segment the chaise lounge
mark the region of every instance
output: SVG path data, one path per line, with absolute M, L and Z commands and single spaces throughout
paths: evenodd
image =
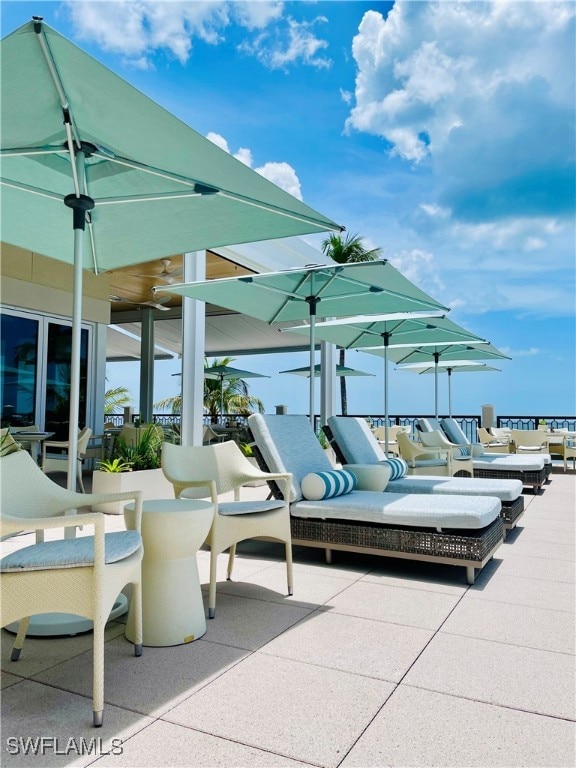
M 316 495 L 308 489 L 341 481 L 341 473 L 335 472 L 312 429 L 306 416 L 253 414 L 247 420 L 253 439 L 253 451 L 262 468 L 272 472 L 292 474 L 290 505 L 292 544 L 323 548 L 330 563 L 332 549 L 462 566 L 466 568 L 466 577 L 469 584 L 474 583 L 475 571 L 481 569 L 491 559 L 503 540 L 503 524 L 500 515 L 501 503 L 497 497 L 483 496 L 407 494 L 344 488 L 343 495 Z M 280 490 L 271 483 L 272 493 L 277 496 Z
M 505 453 L 483 453 L 483 448 L 481 444 L 477 443 L 472 444 L 468 438 L 454 419 L 442 419 L 440 423 L 432 419 L 420 418 L 417 423 L 418 428 L 423 432 L 441 430 L 454 447 L 464 447 L 472 453 L 474 473 L 476 478 L 509 479 L 519 479 L 524 486 L 532 486 L 536 494 L 550 475 L 552 466 L 549 454 L 531 455 L 521 455 Z
M 402 478 L 390 480 L 385 488 L 388 493 L 422 493 L 426 494 L 488 496 L 497 497 L 502 504 L 501 514 L 505 531 L 515 527 L 524 510 L 524 499 L 522 495 L 522 483 L 517 479 L 482 479 L 466 477 L 448 477 L 440 475 L 410 475 Z M 330 417 L 324 430 L 340 462 L 344 465 L 377 465 L 386 461 L 386 456 L 373 436 L 365 420 L 352 417 Z

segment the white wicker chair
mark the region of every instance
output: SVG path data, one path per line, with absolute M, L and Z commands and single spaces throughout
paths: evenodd
M 533 430 L 523 430 L 511 429 L 511 439 L 517 454 L 520 453 L 549 453 L 548 440 L 546 432 L 537 429 Z
M 426 449 L 435 448 L 443 448 L 449 450 L 449 475 L 455 475 L 460 472 L 465 472 L 473 477 L 473 462 L 466 446 L 457 445 L 449 441 L 441 430 L 434 430 L 430 432 L 420 432 L 419 437 L 422 444 Z M 465 450 L 464 454 L 460 451 Z
M 408 474 L 450 476 L 451 474 L 450 460 L 451 452 L 449 448 L 426 448 L 412 441 L 407 433 L 401 432 L 397 434 L 397 439 L 400 455 L 408 464 Z
M 53 472 L 67 472 L 69 441 L 44 441 L 42 448 L 42 471 L 47 474 Z M 80 432 L 78 436 L 77 449 L 77 460 L 78 464 L 77 479 L 79 485 L 83 493 L 85 493 L 82 475 L 82 466 L 85 459 L 89 441 L 93 431 L 88 427 L 84 427 Z M 48 453 L 52 449 L 60 450 L 60 453 Z
M 162 453 L 162 469 L 167 479 L 173 484 L 176 498 L 210 496 L 215 506 L 214 520 L 206 542 L 210 547 L 210 577 L 208 611 L 209 618 L 214 618 L 216 602 L 216 567 L 218 554 L 230 548 L 227 577 L 231 578 L 236 546 L 238 542 L 255 537 L 268 537 L 285 542 L 288 589 L 288 594 L 292 595 L 292 559 L 289 508 L 288 503 L 291 479 L 291 474 L 266 473 L 251 464 L 233 441 L 211 445 L 187 447 L 164 443 Z M 277 481 L 285 500 L 272 499 L 268 500 L 239 501 L 239 489 L 245 483 L 259 479 Z M 218 495 L 234 491 L 234 502 L 218 502 Z
M 1 500 L 0 533 L 3 537 L 23 531 L 36 531 L 37 542 L 7 555 L 0 562 L 2 602 L 0 616 L 2 627 L 16 621 L 20 623 L 12 654 L 13 662 L 19 659 L 31 616 L 45 612 L 70 613 L 84 616 L 93 621 L 93 725 L 102 726 L 104 699 L 104 631 L 106 622 L 119 593 L 125 585 L 132 584 L 134 613 L 136 617 L 135 655 L 140 657 L 142 650 L 141 584 L 141 563 L 143 552 L 140 530 L 142 505 L 140 492 L 101 495 L 76 493 L 62 488 L 47 477 L 25 451 L 20 450 L 0 458 Z M 82 506 L 113 500 L 135 500 L 137 510 L 134 530 L 105 534 L 103 513 L 65 514 Z M 94 535 L 43 542 L 44 530 L 81 526 L 94 526 Z

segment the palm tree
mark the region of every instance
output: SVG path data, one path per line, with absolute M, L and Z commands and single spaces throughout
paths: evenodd
M 260 399 L 249 394 L 248 386 L 244 380 L 240 378 L 224 379 L 222 393 L 220 380 L 205 378 L 204 383 L 204 408 L 211 418 L 212 423 L 217 423 L 221 408 L 221 400 L 223 400 L 223 412 L 247 415 L 257 409 L 259 413 L 264 413 L 264 405 Z M 162 410 L 168 408 L 176 414 L 181 412 L 182 396 L 178 395 L 164 399 L 154 404 L 154 407 Z M 234 358 L 226 357 L 221 359 L 214 359 L 210 364 L 206 358 L 203 367 L 208 368 L 215 366 L 230 365 Z
M 132 402 L 132 396 L 126 387 L 120 386 L 106 390 L 104 398 L 104 414 L 110 414 L 119 413 L 124 407 L 130 405 Z
M 343 240 L 342 234 L 331 234 L 322 242 L 322 249 L 324 254 L 339 264 L 343 264 L 378 260 L 382 252 L 382 248 L 376 248 L 368 250 L 363 246 L 363 238 L 357 234 L 348 233 Z M 347 403 L 346 380 L 345 376 L 340 376 L 341 404 L 341 409 L 342 415 L 347 415 Z M 345 366 L 345 350 L 340 348 L 339 359 L 339 364 Z

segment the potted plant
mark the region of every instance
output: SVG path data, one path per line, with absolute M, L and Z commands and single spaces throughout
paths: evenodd
M 336 459 L 336 455 L 327 438 L 321 427 L 316 434 L 319 442 L 328 457 L 329 460 L 333 467 L 336 467 L 337 462 Z
M 117 438 L 112 449 L 110 456 L 100 462 L 99 468 L 93 472 L 92 488 L 94 493 L 117 493 L 135 490 L 141 490 L 144 499 L 174 498 L 173 486 L 165 477 L 161 468 L 161 454 L 162 438 L 156 426 L 150 423 L 143 431 L 139 432 L 134 442 L 129 442 L 121 437 Z M 109 514 L 122 514 L 124 503 L 120 502 L 110 502 L 93 506 L 93 511 L 103 512 Z

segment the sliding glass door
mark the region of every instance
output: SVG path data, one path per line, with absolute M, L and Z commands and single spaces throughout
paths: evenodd
M 72 330 L 70 325 L 50 318 L 32 314 L 3 312 L 0 321 L 0 373 L 2 426 L 24 426 L 35 424 L 54 434 L 54 439 L 67 440 L 69 429 L 69 414 Z M 81 335 L 80 402 L 79 429 L 87 423 L 89 352 L 90 334 L 88 328 L 83 328 Z

